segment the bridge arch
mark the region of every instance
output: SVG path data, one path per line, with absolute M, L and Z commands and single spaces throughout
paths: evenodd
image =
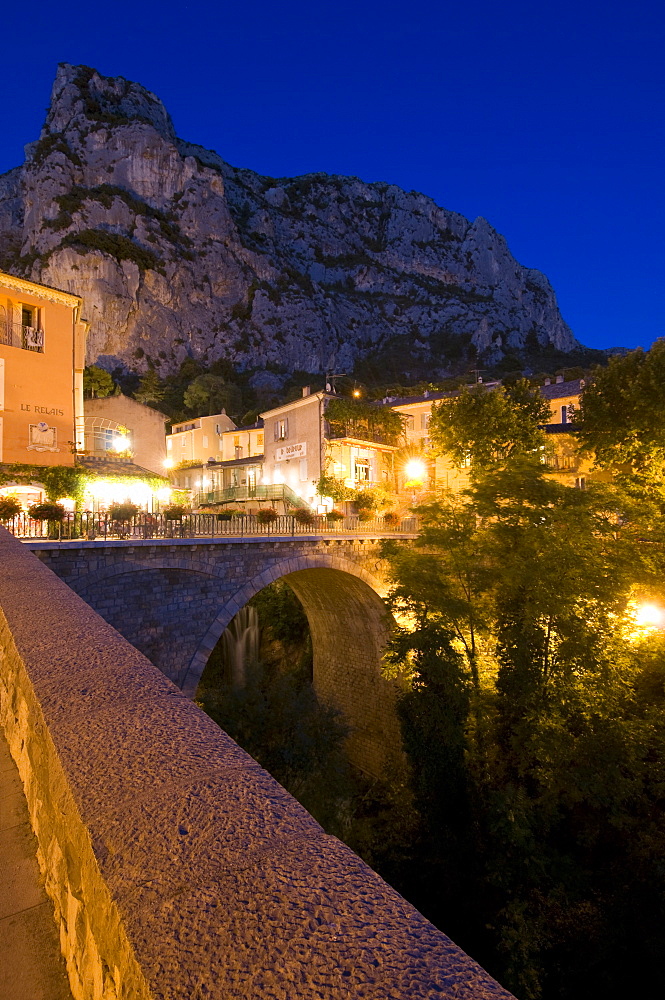
M 350 759 L 369 773 L 377 775 L 384 773 L 389 761 L 400 757 L 400 738 L 395 712 L 395 687 L 382 677 L 380 667 L 382 652 L 388 637 L 390 621 L 384 601 L 386 587 L 383 581 L 351 560 L 338 555 L 313 554 L 308 556 L 276 562 L 246 582 L 223 606 L 193 656 L 182 685 L 183 692 L 193 697 L 211 652 L 235 615 L 253 596 L 272 583 L 282 579 L 292 588 L 302 605 L 309 622 L 313 655 L 313 685 L 318 696 L 341 711 L 350 729 L 348 748 Z
M 81 549 L 42 549 L 39 554 L 77 593 L 192 698 L 213 648 L 234 616 L 257 593 L 280 578 L 290 585 L 303 606 L 312 636 L 314 688 L 321 699 L 340 708 L 351 729 L 348 746 L 351 759 L 370 773 L 382 774 L 389 757 L 400 758 L 399 730 L 394 709 L 395 689 L 381 674 L 381 657 L 391 623 L 383 599 L 388 588 L 378 539 L 258 539 L 211 544 L 183 541 L 176 545 L 143 542 L 131 545 L 82 543 Z

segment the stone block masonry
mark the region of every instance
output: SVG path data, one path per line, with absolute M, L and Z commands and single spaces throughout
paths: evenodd
M 0 528 L 0 718 L 25 788 L 47 893 L 53 903 L 73 995 L 78 1000 L 388 1000 L 430 998 L 458 1000 L 508 1000 L 509 994 L 334 837 L 329 837 L 296 802 L 153 665 L 12 536 Z

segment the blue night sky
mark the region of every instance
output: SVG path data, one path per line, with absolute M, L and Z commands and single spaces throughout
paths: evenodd
M 3 12 L 3 85 L 0 100 L 0 173 L 22 162 L 22 145 L 38 137 L 57 62 L 85 63 L 108 75 L 137 80 L 163 100 L 181 137 L 214 149 L 230 163 L 277 177 L 321 171 L 390 182 L 426 193 L 443 206 L 472 218 L 483 214 L 504 236 L 519 262 L 545 271 L 555 288 L 563 316 L 583 343 L 595 347 L 648 345 L 665 331 L 663 150 L 664 9 L 660 3 L 519 2 L 438 3 L 340 0 L 331 5 L 302 0 L 200 3 L 117 2 L 108 4 L 35 2 L 13 4 Z

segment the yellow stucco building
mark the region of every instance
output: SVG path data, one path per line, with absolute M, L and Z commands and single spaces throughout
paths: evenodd
M 82 300 L 78 296 L 0 272 L 0 462 L 49 466 L 60 465 L 73 466 L 75 450 L 83 448 L 83 377 L 87 323 L 81 319 Z

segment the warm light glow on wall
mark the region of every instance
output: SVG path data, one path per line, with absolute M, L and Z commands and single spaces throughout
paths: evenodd
M 150 507 L 152 505 L 153 491 L 148 484 L 139 479 L 133 480 L 124 480 L 116 481 L 100 478 L 87 480 L 84 492 L 84 505 L 93 503 L 101 507 L 107 507 L 113 504 L 131 502 L 142 508 Z

